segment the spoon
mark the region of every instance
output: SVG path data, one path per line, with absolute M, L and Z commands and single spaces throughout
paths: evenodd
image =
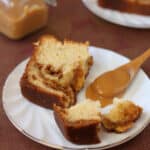
M 87 89 L 86 93 L 86 97 L 87 97 L 94 100 L 100 99 L 102 106 L 103 107 L 107 105 L 112 103 L 112 99 L 115 97 L 120 97 L 125 91 L 130 84 L 132 80 L 133 80 L 142 64 L 150 57 L 150 49 L 148 49 L 141 55 L 137 57 L 130 62 L 117 68 L 114 70 L 106 72 L 100 76 L 95 79 L 93 83 L 91 83 Z

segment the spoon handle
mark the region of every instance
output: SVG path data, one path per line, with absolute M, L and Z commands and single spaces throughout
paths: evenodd
M 140 68 L 143 63 L 150 57 L 150 48 L 148 49 L 142 54 L 136 58 L 132 61 L 132 65 L 134 65 L 135 69 L 136 69 Z

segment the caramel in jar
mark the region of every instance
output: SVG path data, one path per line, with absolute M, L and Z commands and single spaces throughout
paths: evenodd
M 40 28 L 46 25 L 47 24 L 48 16 L 48 8 L 44 2 L 43 0 L 1 0 L 0 3 L 0 32 L 12 39 L 19 39 L 25 36 L 30 33 L 35 31 Z

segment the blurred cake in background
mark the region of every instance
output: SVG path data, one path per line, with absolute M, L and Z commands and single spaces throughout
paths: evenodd
M 99 5 L 102 7 L 110 9 L 117 10 L 123 12 L 138 14 L 145 15 L 150 15 L 150 0 L 98 0 Z

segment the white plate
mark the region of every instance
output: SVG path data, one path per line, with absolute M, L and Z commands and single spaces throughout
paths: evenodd
M 83 4 L 93 13 L 99 17 L 100 17 L 110 22 L 120 25 L 128 27 L 137 28 L 150 28 L 150 16 L 139 15 L 126 13 L 122 13 L 118 11 L 114 10 L 112 10 L 100 7 L 98 4 L 98 0 L 82 0 Z
M 4 109 L 9 119 L 18 130 L 33 140 L 39 143 L 52 147 L 71 149 L 71 148 L 76 150 L 82 148 L 95 148 L 104 149 L 118 145 L 127 141 L 135 136 L 141 132 L 148 124 L 150 120 L 150 109 L 149 104 L 150 92 L 150 80 L 141 69 L 138 74 L 133 83 L 125 94 L 124 97 L 132 100 L 139 105 L 143 107 L 144 111 L 140 119 L 137 121 L 132 129 L 125 133 L 120 134 L 112 133 L 108 133 L 102 129 L 100 135 L 101 139 L 101 143 L 94 145 L 76 145 L 71 143 L 64 138 L 56 123 L 55 122 L 52 111 L 41 107 L 34 104 L 25 99 L 22 95 L 20 90 L 19 81 L 22 74 L 27 63 L 27 59 L 20 64 L 11 72 L 6 81 L 3 90 L 3 103 Z M 94 64 L 92 67 L 85 83 L 85 88 L 79 93 L 78 97 L 78 101 L 84 100 L 84 95 L 86 87 L 95 79 L 95 77 L 106 71 L 107 71 L 127 62 L 128 62 L 128 59 L 122 56 L 110 51 L 104 49 L 93 47 L 89 47 L 89 51 L 94 58 Z

